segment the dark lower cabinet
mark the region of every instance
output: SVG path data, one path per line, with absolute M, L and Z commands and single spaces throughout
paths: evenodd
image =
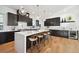
M 56 36 L 68 38 L 68 31 L 64 30 L 50 30 L 50 32 L 52 36 Z
M 8 32 L 7 35 L 8 33 L 8 38 L 7 42 L 13 41 L 14 39 L 14 32 Z
M 6 43 L 14 40 L 14 32 L 0 32 L 0 44 Z
M 0 44 L 7 42 L 7 33 L 3 32 L 1 32 L 0 35 Z

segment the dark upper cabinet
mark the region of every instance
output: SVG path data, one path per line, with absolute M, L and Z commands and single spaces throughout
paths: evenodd
M 17 26 L 18 24 L 17 19 L 17 15 L 12 13 L 8 12 L 8 24 L 6 25 L 11 26 Z
M 20 15 L 21 14 L 17 15 L 18 22 L 26 22 L 27 24 L 27 26 L 32 26 L 32 18 L 26 17 L 28 16 Z
M 28 21 L 27 19 L 27 26 L 32 26 L 32 22 L 33 24 L 31 17 Z
M 46 19 L 45 23 L 44 21 L 44 26 L 60 26 L 60 17 L 55 17 L 57 18 L 52 18 Z
M 39 20 L 36 20 L 36 26 L 39 26 Z
M 28 18 L 26 16 L 20 15 L 19 14 L 19 18 L 18 21 L 22 22 L 26 22 Z
M 26 21 L 30 20 L 30 18 L 26 16 L 22 15 L 18 15 L 17 17 L 19 18 L 17 18 L 19 22 L 28 22 Z
M 49 21 L 44 21 L 44 26 L 50 26 Z

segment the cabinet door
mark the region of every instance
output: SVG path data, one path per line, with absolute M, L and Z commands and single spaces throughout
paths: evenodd
M 57 18 L 52 18 L 46 19 L 46 21 L 49 25 L 50 26 L 60 26 L 60 17 L 55 17 Z
M 36 26 L 39 26 L 39 20 L 36 20 Z
M 14 39 L 14 32 L 7 32 L 8 36 L 8 38 L 7 42 L 13 41 Z
M 27 26 L 32 26 L 32 19 L 28 19 L 27 22 Z
M 0 44 L 6 43 L 7 41 L 7 33 L 3 32 L 0 32 Z
M 17 19 L 17 15 L 12 13 L 9 13 L 8 11 L 8 25 L 11 26 L 17 26 L 18 24 Z
M 14 32 L 0 32 L 0 44 L 6 43 L 14 40 Z
M 17 16 L 15 13 L 13 16 L 14 21 L 13 19 L 13 25 L 16 26 L 18 25 Z
M 25 16 L 21 15 L 18 15 L 19 17 L 18 21 L 21 22 L 27 22 L 27 21 L 29 18 Z
M 60 26 L 60 20 L 56 19 L 54 21 L 54 26 Z
M 50 26 L 50 25 L 49 21 L 44 21 L 44 26 Z
M 19 21 L 22 21 L 20 22 L 24 21 L 24 17 L 22 15 L 18 15 L 19 17 Z

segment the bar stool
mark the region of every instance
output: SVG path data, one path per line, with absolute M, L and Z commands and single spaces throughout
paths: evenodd
M 39 45 L 42 38 L 43 38 L 43 34 L 37 34 L 38 39 L 39 41 Z
M 37 39 L 39 39 L 35 36 L 31 36 L 32 37 L 29 37 L 30 42 L 31 40 L 31 48 L 33 46 L 33 42 L 36 42 L 37 45 Z M 31 51 L 32 53 L 32 50 Z
M 50 32 L 46 33 L 48 34 L 49 41 L 53 42 L 52 41 L 52 39 L 50 35 L 52 34 Z
M 44 47 L 46 45 L 45 42 L 47 39 L 48 41 L 48 33 L 46 31 L 44 34 L 43 32 L 44 43 Z

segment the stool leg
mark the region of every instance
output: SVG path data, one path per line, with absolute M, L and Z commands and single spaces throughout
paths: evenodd
M 49 43 L 51 40 L 51 36 L 49 34 Z
M 49 34 L 49 43 L 51 40 L 51 36 Z
M 37 46 L 38 42 L 36 39 L 36 44 Z
M 39 45 L 40 43 L 40 37 L 39 39 Z
M 36 40 L 36 44 L 37 46 L 38 52 L 40 52 L 39 47 L 38 43 L 39 44 L 38 40 L 37 42 Z
M 45 45 L 45 38 L 44 40 L 44 47 Z
M 33 42 L 31 42 L 31 48 L 33 46 Z

